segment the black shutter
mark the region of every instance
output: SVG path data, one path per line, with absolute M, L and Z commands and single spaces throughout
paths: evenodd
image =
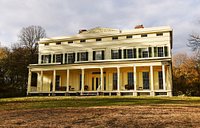
M 55 63 L 55 53 L 53 56 L 53 63 Z
M 97 51 L 93 51 L 93 60 L 97 59 L 95 58 L 96 52 Z
M 111 59 L 113 59 L 113 50 L 111 50 Z
M 60 54 L 60 61 L 62 65 L 63 63 L 63 54 Z
M 104 51 L 102 51 L 102 60 L 104 60 Z
M 75 53 L 73 53 L 73 64 L 75 61 Z
M 164 50 L 165 56 L 168 56 L 168 47 L 166 46 L 164 46 Z
M 157 57 L 157 47 L 154 47 L 154 57 Z
M 150 46 L 148 49 L 149 53 L 149 57 L 152 57 L 152 48 Z
M 124 55 L 124 59 L 128 58 L 125 56 L 127 56 L 126 53 L 126 49 L 123 50 Z
M 139 58 L 143 57 L 142 56 L 142 51 L 140 47 L 139 49 Z
M 134 48 L 133 51 L 133 57 L 136 58 L 137 57 L 136 48 Z
M 121 59 L 122 57 L 122 53 L 121 55 L 122 50 L 120 48 L 118 51 L 119 58 L 117 59 Z
M 45 62 L 44 61 L 44 55 L 41 55 L 41 63 Z
M 88 61 L 88 52 L 86 52 L 86 61 Z
M 48 56 L 49 63 L 51 63 L 51 55 Z
M 77 53 L 77 61 L 80 61 L 80 53 Z
M 67 63 L 67 59 L 68 59 L 67 53 L 65 53 L 65 61 L 64 59 L 65 65 Z

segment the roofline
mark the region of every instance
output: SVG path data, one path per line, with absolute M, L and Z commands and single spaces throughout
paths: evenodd
M 114 32 L 107 32 L 91 33 L 83 33 L 70 36 L 62 36 L 47 38 L 41 38 L 39 42 L 37 43 L 46 43 L 62 41 L 69 41 L 73 40 L 88 39 L 101 38 L 116 36 L 121 36 L 131 34 L 133 35 L 147 33 L 154 33 L 159 31 L 160 32 L 171 32 L 174 30 L 169 26 L 162 26 L 158 27 L 153 27 L 137 29 L 123 30 L 122 30 L 119 32 L 118 33 Z

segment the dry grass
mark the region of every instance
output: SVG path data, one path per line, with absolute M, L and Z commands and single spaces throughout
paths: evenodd
M 11 99 L 4 100 L 0 100 L 1 105 L 0 110 L 0 127 L 34 127 L 32 128 L 44 127 L 73 128 L 79 127 L 82 128 L 88 128 L 93 127 L 98 128 L 111 127 L 109 128 L 122 127 L 154 127 L 158 128 L 167 127 L 171 128 L 178 127 L 182 128 L 195 127 L 200 127 L 200 103 L 199 98 L 179 98 L 175 97 L 171 98 L 135 98 L 125 97 L 121 98 L 115 97 L 104 98 L 100 97 L 84 98 L 83 97 L 75 98 L 68 97 L 64 98 L 60 98 L 51 98 L 47 100 L 49 98 L 38 98 L 38 100 L 34 98 L 29 99 L 25 98 L 25 100 L 19 99 L 15 100 Z M 35 108 L 25 106 L 31 102 L 32 100 L 35 104 L 43 102 L 47 103 L 51 102 L 60 104 L 49 107 L 46 103 L 46 109 L 42 103 L 42 107 L 35 107 Z M 98 104 L 94 104 L 90 106 L 84 106 L 85 102 L 88 103 L 92 103 L 99 99 L 99 98 L 103 100 L 104 106 Z M 61 105 L 62 102 L 64 104 L 72 102 L 74 105 L 77 101 L 82 103 L 79 103 L 73 107 L 65 107 L 68 105 Z M 8 108 L 10 104 L 11 105 L 21 105 L 21 107 L 12 107 L 12 109 L 5 109 L 5 104 Z M 129 103 L 135 101 L 140 100 L 133 104 Z M 66 102 L 66 100 L 71 99 L 70 102 Z M 106 104 L 109 100 L 110 104 Z M 151 105 L 150 101 L 154 102 Z M 60 102 L 55 102 L 55 100 L 58 101 Z M 77 106 L 80 105 L 80 107 Z

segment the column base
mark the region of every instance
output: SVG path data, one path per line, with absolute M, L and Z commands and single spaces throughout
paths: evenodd
M 133 92 L 133 96 L 137 96 L 137 92 Z
M 168 91 L 167 94 L 167 96 L 172 97 L 172 91 Z
M 155 96 L 155 92 L 153 91 L 151 91 L 150 94 L 150 96 Z
M 117 96 L 121 96 L 121 93 L 119 92 L 117 92 Z

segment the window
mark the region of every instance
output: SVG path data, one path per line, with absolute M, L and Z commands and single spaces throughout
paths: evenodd
M 80 42 L 87 42 L 85 41 L 87 40 L 84 39 L 80 40 Z
M 118 37 L 112 37 L 112 40 L 118 40 Z
M 43 44 L 46 46 L 47 46 L 50 44 L 48 43 Z
M 69 54 L 65 54 L 65 63 L 71 64 L 75 62 L 75 53 L 67 53 Z
M 111 50 L 111 58 L 114 59 L 121 59 L 121 49 L 117 50 Z
M 163 57 L 163 47 L 157 47 L 158 55 L 158 57 Z
M 61 77 L 58 75 L 56 75 L 56 90 L 59 90 L 60 86 L 60 83 L 61 79 L 60 81 Z
M 159 89 L 163 89 L 163 80 L 162 71 L 160 71 L 158 72 L 159 84 Z
M 156 36 L 163 36 L 163 33 L 156 33 Z
M 132 38 L 132 35 L 127 35 L 126 38 L 128 39 Z
M 128 72 L 128 89 L 134 89 L 134 81 L 133 72 Z
M 69 44 L 73 43 L 73 41 L 68 41 L 68 45 Z
M 134 49 L 124 49 L 124 56 L 125 60 L 127 58 L 136 58 L 136 48 L 132 48 Z
M 93 60 L 104 60 L 104 51 L 93 51 Z
M 117 90 L 117 81 L 118 77 L 117 79 L 117 73 L 113 73 L 113 90 Z
M 139 48 L 139 58 L 148 58 L 149 56 L 148 48 Z
M 81 53 L 77 53 L 77 61 L 88 61 L 88 52 L 79 52 Z
M 149 89 L 149 72 L 143 72 L 143 89 Z
M 56 54 L 55 57 L 55 62 L 58 63 L 62 63 L 62 55 L 64 54 Z
M 51 55 L 42 55 L 41 61 L 42 59 L 41 63 L 51 63 Z
M 141 37 L 147 37 L 147 34 L 142 34 Z
M 56 45 L 61 45 L 61 42 L 56 42 Z
M 96 41 L 99 42 L 97 41 L 102 41 L 102 39 L 101 38 L 97 38 Z

